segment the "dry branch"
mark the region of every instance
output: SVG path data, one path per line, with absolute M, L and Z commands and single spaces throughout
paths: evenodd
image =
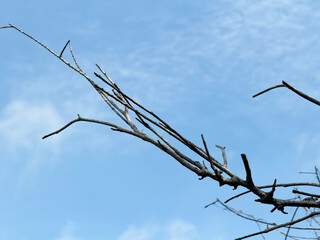
M 227 167 L 227 158 L 225 152 L 225 148 L 218 145 L 215 146 L 222 151 L 223 164 L 216 160 L 210 153 L 206 142 L 203 135 L 201 136 L 204 149 L 183 136 L 160 117 L 133 99 L 121 90 L 111 79 L 97 63 L 96 65 L 103 76 L 95 72 L 95 76 L 99 79 L 102 80 L 111 91 L 106 90 L 97 84 L 85 73 L 81 69 L 73 53 L 70 40 L 66 43 L 59 55 L 53 51 L 48 47 L 30 35 L 13 25 L 6 26 L 0 27 L 0 29 L 11 28 L 16 30 L 31 39 L 52 54 L 69 67 L 84 77 L 104 100 L 108 106 L 130 129 L 125 128 L 112 123 L 94 119 L 83 118 L 78 113 L 78 118 L 71 121 L 61 128 L 51 133 L 44 136 L 43 139 L 59 133 L 66 129 L 74 123 L 82 121 L 105 125 L 112 128 L 111 130 L 125 133 L 133 136 L 150 143 L 169 155 L 182 165 L 200 177 L 200 179 L 209 178 L 218 182 L 220 186 L 227 185 L 236 189 L 239 185 L 248 191 L 237 195 L 227 201 L 238 197 L 247 193 L 251 193 L 259 197 L 256 201 L 274 207 L 271 211 L 278 210 L 285 214 L 284 207 L 300 207 L 320 209 L 320 203 L 316 201 L 291 200 L 275 198 L 274 195 L 276 188 L 293 186 L 312 185 L 311 183 L 302 183 L 276 184 L 276 180 L 270 185 L 258 187 L 254 184 L 252 173 L 246 154 L 241 154 L 241 156 L 246 174 L 246 178 L 244 180 Z M 320 212 L 313 212 L 308 215 L 297 220 L 281 224 L 253 234 L 248 235 L 238 239 L 242 239 L 269 232 L 282 227 L 287 227 L 320 214 Z M 320 106 L 320 102 L 299 91 L 283 81 L 281 85 L 277 85 L 267 89 L 253 96 L 255 97 L 276 88 L 285 87 L 302 97 Z M 202 160 L 193 160 L 176 147 L 174 143 L 168 141 L 162 134 L 167 134 L 182 144 L 187 148 L 197 154 L 197 158 Z M 63 58 L 63 54 L 68 44 L 69 50 L 75 65 L 67 61 Z M 132 119 L 150 131 L 153 136 L 150 136 L 140 130 Z M 205 161 L 210 163 L 211 171 L 206 167 Z M 261 190 L 265 188 L 272 188 L 269 192 Z M 319 184 L 313 184 L 313 186 L 319 187 Z
M 303 98 L 319 106 L 320 106 L 320 102 L 319 101 L 304 93 L 298 90 L 289 84 L 284 81 L 282 81 L 282 84 L 271 87 L 256 94 L 252 96 L 254 98 L 260 95 L 276 88 L 283 87 L 285 87 L 292 91 Z

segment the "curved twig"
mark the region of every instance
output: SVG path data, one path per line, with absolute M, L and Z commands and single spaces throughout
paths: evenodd
M 278 85 L 276 85 L 260 92 L 252 96 L 254 98 L 260 95 L 276 88 L 285 87 L 292 91 L 303 98 L 319 106 L 320 106 L 320 101 L 317 100 L 298 90 L 286 82 L 284 81 L 282 81 L 282 84 Z
M 281 85 L 277 85 L 269 88 L 258 93 L 252 96 L 254 98 L 262 94 L 267 92 L 276 88 L 282 87 L 286 87 L 282 84 Z

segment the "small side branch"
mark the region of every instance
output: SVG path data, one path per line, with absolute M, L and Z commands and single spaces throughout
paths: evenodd
M 225 147 L 224 147 L 217 145 L 215 146 L 220 149 L 222 151 L 222 155 L 224 163 L 224 167 L 227 167 L 227 160 L 225 152 Z
M 246 154 L 241 154 L 241 158 L 242 158 L 246 173 L 246 180 L 249 185 L 254 188 L 255 188 L 253 181 L 250 167 L 247 159 Z
M 74 62 L 79 70 L 79 71 L 83 72 L 79 65 L 78 64 L 73 52 L 71 45 L 71 42 L 69 42 L 69 49 L 72 57 L 74 61 Z
M 44 139 L 51 136 L 59 133 L 67 128 L 74 123 L 81 121 L 91 122 L 106 125 L 112 127 L 116 129 L 118 129 L 122 128 L 116 125 L 111 123 L 98 120 L 85 118 L 82 117 L 78 114 L 77 113 L 78 118 L 71 121 L 67 124 L 61 128 L 56 131 L 53 132 L 42 137 L 42 139 Z
M 70 41 L 69 39 L 63 48 L 59 56 L 61 58 L 62 57 L 63 53 L 65 50 L 67 46 L 70 42 Z
M 202 137 L 203 144 L 205 148 L 207 156 L 207 160 L 210 162 L 211 162 L 210 159 L 211 158 L 210 155 L 209 150 L 208 150 L 206 142 L 204 138 L 203 134 L 201 134 L 201 139 Z
M 298 194 L 299 194 L 303 195 L 308 196 L 316 199 L 312 200 L 315 201 L 315 200 L 320 198 L 320 195 L 316 194 L 308 193 L 296 190 L 292 190 L 293 193 Z

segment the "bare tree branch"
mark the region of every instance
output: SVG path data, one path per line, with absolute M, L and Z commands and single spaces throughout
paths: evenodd
M 276 88 L 283 87 L 285 87 L 297 94 L 303 98 L 319 106 L 320 106 L 320 102 L 317 100 L 298 90 L 289 84 L 284 81 L 282 81 L 282 84 L 271 87 L 265 90 L 254 95 L 253 94 L 253 98 L 254 98 L 260 95 Z
M 97 63 L 96 65 L 103 76 L 95 72 L 96 77 L 105 83 L 110 92 L 106 90 L 97 84 L 85 73 L 81 69 L 73 53 L 70 40 L 66 43 L 59 55 L 41 42 L 13 25 L 10 24 L 7 26 L 0 27 L 0 29 L 11 28 L 16 30 L 31 39 L 52 54 L 69 67 L 84 77 L 92 86 L 102 98 L 113 112 L 121 119 L 128 129 L 109 122 L 93 119 L 83 118 L 78 113 L 78 117 L 59 129 L 51 133 L 44 136 L 43 139 L 59 133 L 66 129 L 74 123 L 82 121 L 105 125 L 112 128 L 111 130 L 125 133 L 133 136 L 150 143 L 173 158 L 179 163 L 197 175 L 199 179 L 210 178 L 219 183 L 219 186 L 227 185 L 235 189 L 240 186 L 248 191 L 239 194 L 227 200 L 226 202 L 248 193 L 252 193 L 258 197 L 255 201 L 272 206 L 271 212 L 278 210 L 286 214 L 284 207 L 299 207 L 320 209 L 320 202 L 303 199 L 294 200 L 277 198 L 274 197 L 275 189 L 281 187 L 308 186 L 320 187 L 320 184 L 306 183 L 299 183 L 277 184 L 276 178 L 272 185 L 260 186 L 255 186 L 251 170 L 246 154 L 241 154 L 241 156 L 246 174 L 245 179 L 239 177 L 236 173 L 229 169 L 224 147 L 216 145 L 222 152 L 223 163 L 219 162 L 214 156 L 210 154 L 208 146 L 202 133 L 201 136 L 203 148 L 192 142 L 181 134 L 156 114 L 151 111 L 144 106 L 133 99 L 121 90 L 117 85 L 105 72 Z M 311 219 L 320 214 L 320 212 L 313 212 L 304 217 L 287 223 L 275 225 L 271 228 L 248 235 L 238 239 L 242 239 L 266 233 L 282 227 L 287 227 L 307 219 Z M 276 88 L 285 87 L 302 97 L 320 106 L 320 102 L 299 91 L 287 83 L 283 81 L 281 85 L 277 85 L 267 89 L 253 96 L 255 97 L 267 92 Z M 188 149 L 195 153 L 197 159 L 192 159 L 176 147 L 174 141 L 181 143 Z M 68 44 L 70 52 L 75 65 L 71 64 L 63 58 L 63 54 Z M 317 199 L 320 195 L 311 193 L 307 193 L 297 190 L 293 190 L 294 193 L 310 196 Z M 168 141 L 164 134 L 171 136 L 175 140 L 172 142 Z M 147 132 L 138 129 L 136 123 L 145 128 Z M 315 167 L 315 173 L 320 183 L 319 171 Z M 210 170 L 206 167 L 205 162 L 210 162 Z M 269 192 L 262 190 L 266 188 L 272 188 Z M 256 222 L 260 222 L 256 219 L 252 218 Z M 289 237 L 288 232 L 285 237 Z M 222 205 L 227 206 L 221 202 Z
M 244 239 L 258 235 L 266 233 L 268 233 L 275 230 L 286 226 L 290 226 L 305 220 L 310 218 L 314 216 L 320 215 L 320 211 L 318 212 L 314 212 L 306 216 L 300 218 L 296 220 L 284 223 L 270 228 L 266 228 L 265 230 L 251 234 L 238 238 L 235 240 L 240 240 Z
M 316 201 L 319 197 L 320 199 L 320 195 L 318 194 L 316 194 L 308 193 L 296 190 L 292 190 L 293 193 L 298 194 L 304 195 L 312 197 L 313 201 Z M 305 198 L 304 201 L 306 200 Z
M 300 183 L 294 183 L 280 184 L 276 184 L 275 187 L 283 187 L 288 188 L 286 187 L 303 186 L 307 186 L 320 187 L 320 184 L 306 182 L 302 182 Z M 230 198 L 225 201 L 225 203 L 227 203 L 232 200 L 239 197 L 249 193 L 252 191 L 245 191 Z M 270 188 L 274 186 L 272 185 L 267 185 L 263 186 L 258 186 L 259 189 Z
M 71 121 L 67 124 L 61 128 L 53 132 L 42 137 L 42 139 L 44 139 L 51 136 L 59 133 L 67 128 L 74 123 L 78 122 L 83 121 L 89 122 L 96 123 L 109 126 L 114 128 L 117 129 L 122 129 L 122 128 L 114 124 L 107 122 L 97 120 L 93 119 L 84 118 L 77 114 L 78 118 Z
M 260 92 L 252 96 L 254 98 L 260 95 L 262 95 L 262 94 L 267 92 L 276 88 L 285 87 L 283 84 L 279 84 L 281 85 L 276 85 Z

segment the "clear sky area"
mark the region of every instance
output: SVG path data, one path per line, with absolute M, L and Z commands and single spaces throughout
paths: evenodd
M 102 84 L 94 75 L 97 62 L 124 92 L 159 115 L 185 137 L 202 147 L 201 134 L 204 134 L 210 153 L 222 162 L 221 152 L 215 145 L 225 146 L 229 169 L 244 179 L 245 173 L 240 154 L 246 153 L 252 169 L 254 182 L 258 185 L 272 184 L 276 177 L 279 183 L 316 181 L 315 176 L 298 172 L 311 172 L 320 162 L 320 108 L 284 88 L 279 88 L 253 99 L 252 95 L 284 81 L 315 98 L 320 100 L 320 1 L 275 0 L 253 1 L 139 0 L 132 1 L 68 0 L 41 1 L 0 0 L 0 27 L 11 23 L 38 39 L 59 54 L 67 41 L 71 40 L 72 48 L 80 66 L 91 77 Z M 108 127 L 84 122 L 76 123 L 57 135 L 42 140 L 43 136 L 63 126 L 80 115 L 125 126 L 86 80 L 27 37 L 13 29 L 0 29 L 0 240 L 230 240 L 259 230 L 259 226 L 217 206 L 203 207 L 218 199 L 225 200 L 244 190 L 240 188 L 235 191 L 210 179 L 198 180 L 198 176 L 182 166 L 173 158 L 146 142 L 123 133 L 115 132 Z M 290 220 L 295 209 L 287 208 L 288 216 L 278 212 L 271 213 L 272 206 L 265 206 L 255 202 L 256 196 L 249 195 L 230 201 L 229 206 L 270 222 L 282 223 Z M 275 196 L 281 198 L 293 198 L 292 190 L 276 189 Z M 183 152 L 198 161 L 203 161 L 186 148 L 172 141 Z M 265 239 L 284 239 L 283 235 L 277 231 L 265 236 Z M 297 236 L 314 237 L 314 233 L 294 232 Z M 73 61 L 67 48 L 63 56 L 69 61 Z M 305 215 L 301 208 L 297 216 Z

